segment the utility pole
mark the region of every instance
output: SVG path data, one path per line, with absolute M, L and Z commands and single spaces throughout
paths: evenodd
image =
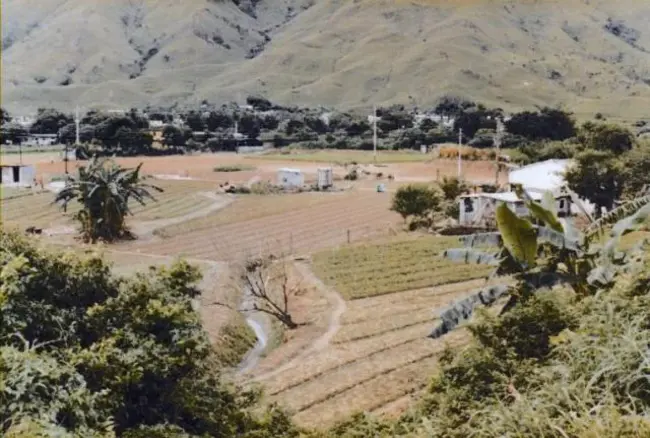
M 458 149 L 458 177 L 459 181 L 461 179 L 462 167 L 462 155 L 461 151 L 462 147 L 462 128 L 459 128 Z
M 377 115 L 376 106 L 373 106 L 373 152 L 374 160 L 376 163 L 377 157 Z
M 496 118 L 497 125 L 496 134 L 494 138 L 495 152 L 495 186 L 499 186 L 500 165 L 499 160 L 500 148 L 505 130 L 505 126 L 501 117 Z

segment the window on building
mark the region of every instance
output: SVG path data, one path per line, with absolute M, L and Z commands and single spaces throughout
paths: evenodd
M 464 209 L 465 213 L 470 213 L 474 211 L 473 202 L 472 203 L 472 198 L 464 198 L 463 203 L 464 201 Z

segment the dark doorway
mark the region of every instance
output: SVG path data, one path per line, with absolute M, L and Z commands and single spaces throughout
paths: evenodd
M 18 166 L 14 166 L 12 167 L 13 173 L 13 181 L 14 183 L 18 183 L 19 181 L 20 167 Z

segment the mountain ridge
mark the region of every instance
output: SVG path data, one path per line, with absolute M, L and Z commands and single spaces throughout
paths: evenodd
M 231 1 L 119 0 L 109 3 L 91 0 L 79 5 L 69 0 L 38 0 L 43 9 L 30 15 L 17 2 L 35 9 L 36 0 L 3 0 L 3 44 L 11 42 L 3 51 L 3 102 L 9 109 L 32 110 L 39 106 L 68 107 L 77 104 L 88 107 L 123 107 L 151 105 L 195 105 L 202 101 L 242 100 L 249 94 L 260 94 L 284 104 L 323 105 L 348 108 L 395 103 L 428 106 L 444 94 L 454 94 L 509 110 L 559 104 L 581 114 L 601 113 L 633 118 L 645 117 L 650 103 L 650 32 L 644 26 L 650 19 L 650 2 L 622 0 L 613 5 L 605 0 L 531 1 L 481 0 L 443 1 L 335 0 Z M 106 44 L 99 43 L 100 36 L 113 35 Z M 75 28 L 64 25 L 75 22 L 84 24 Z

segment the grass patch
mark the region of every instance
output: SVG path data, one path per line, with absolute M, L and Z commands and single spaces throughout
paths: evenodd
M 416 238 L 411 237 L 381 244 L 370 244 L 350 246 L 335 250 L 322 252 L 313 256 L 313 267 L 316 274 L 326 283 L 333 287 L 346 298 L 350 300 L 470 280 L 486 276 L 491 272 L 492 268 L 479 265 L 463 265 L 442 258 L 440 254 L 446 249 L 460 246 L 458 237 L 420 236 Z
M 304 162 L 317 162 L 342 164 L 347 163 L 370 164 L 375 163 L 373 152 L 369 151 L 331 150 L 289 150 L 254 156 L 257 159 Z M 423 154 L 419 152 L 409 151 L 378 151 L 376 162 L 383 163 L 425 162 L 432 159 L 431 155 Z
M 244 317 L 239 313 L 231 318 L 227 325 L 222 328 L 216 341 L 214 351 L 217 361 L 224 366 L 230 367 L 234 367 L 238 365 L 246 354 L 256 343 L 256 336 L 252 329 L 246 323 Z
M 255 170 L 255 167 L 248 165 L 224 165 L 222 166 L 218 166 L 213 169 L 214 172 L 232 172 L 251 171 Z

